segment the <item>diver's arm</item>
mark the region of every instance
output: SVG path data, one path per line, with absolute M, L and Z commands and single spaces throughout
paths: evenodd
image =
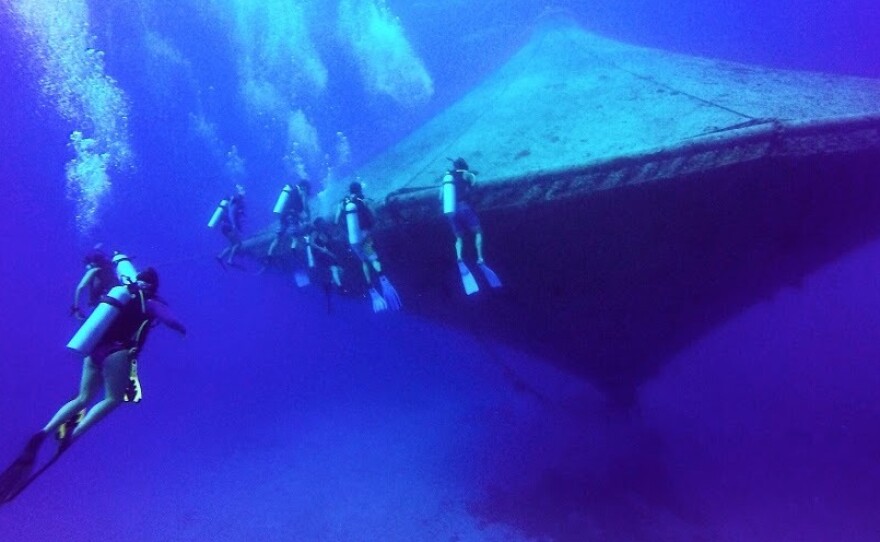
M 337 211 L 334 220 L 335 223 L 338 224 L 340 223 L 340 219 L 342 215 L 343 209 L 343 204 L 341 201 L 340 203 L 337 207 Z
M 82 291 L 87 287 L 98 271 L 98 267 L 90 267 L 86 272 L 77 286 L 74 293 L 73 304 L 71 308 L 72 313 L 76 313 L 79 312 L 79 301 Z
M 311 245 L 312 249 L 317 251 L 328 256 L 336 258 L 335 257 L 335 256 L 329 249 L 324 246 L 322 246 L 313 242 L 310 242 L 310 247 Z
M 150 317 L 165 325 L 183 335 L 186 335 L 186 328 L 173 314 L 167 306 L 153 299 L 147 300 L 148 309 Z

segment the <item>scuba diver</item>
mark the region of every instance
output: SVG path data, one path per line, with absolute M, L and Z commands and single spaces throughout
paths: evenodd
M 80 307 L 80 301 L 83 291 L 87 291 L 88 295 L 87 303 L 88 307 L 94 307 L 100 302 L 101 296 L 105 295 L 111 288 L 119 284 L 115 269 L 115 265 L 103 251 L 99 244 L 86 254 L 83 261 L 86 266 L 86 271 L 75 289 L 73 303 L 69 313 L 82 321 L 85 317 Z
M 401 300 L 395 289 L 383 272 L 381 263 L 375 250 L 373 236 L 371 231 L 374 221 L 373 215 L 365 200 L 362 183 L 358 182 L 351 182 L 349 189 L 349 194 L 344 197 L 338 206 L 335 221 L 338 225 L 344 215 L 348 239 L 351 249 L 361 262 L 363 271 L 371 298 L 373 310 L 379 312 L 387 309 L 398 310 L 402 307 Z M 374 281 L 374 275 L 383 293 L 379 294 Z
M 285 185 L 273 209 L 274 213 L 279 215 L 279 228 L 275 237 L 270 244 L 265 260 L 267 265 L 277 260 L 277 249 L 282 238 L 290 233 L 291 239 L 290 248 L 294 250 L 299 248 L 301 239 L 307 232 L 311 215 L 309 203 L 309 198 L 311 191 L 311 183 L 303 178 L 295 186 Z M 294 275 L 297 286 L 302 287 L 309 285 L 308 274 L 300 264 L 296 268 Z
M 163 324 L 185 336 L 186 329 L 157 297 L 159 278 L 154 268 L 147 268 L 136 275 L 136 280 L 111 289 L 67 345 L 71 349 L 84 356 L 83 369 L 78 395 L 62 406 L 44 427 L 30 438 L 22 453 L 0 476 L 0 504 L 10 501 L 59 458 L 80 436 L 124 402 L 139 402 L 141 398 L 140 384 L 137 378 L 137 358 L 144 346 L 149 330 L 159 324 Z M 45 439 L 55 431 L 58 442 L 56 453 L 38 470 L 33 471 L 39 451 Z M 105 391 L 104 398 L 89 408 L 90 401 L 101 386 Z
M 311 190 L 311 183 L 303 178 L 294 187 L 286 183 L 272 211 L 279 216 L 279 226 L 275 237 L 270 244 L 265 259 L 266 264 L 261 271 L 264 271 L 266 267 L 276 259 L 277 250 L 282 238 L 290 233 L 292 237 L 291 249 L 297 248 L 299 244 L 298 240 L 304 235 L 309 225 L 311 214 L 308 200 Z M 307 275 L 298 271 L 296 275 L 298 284 L 302 286 L 307 284 Z
M 308 268 L 314 280 L 318 281 L 323 288 L 326 297 L 328 314 L 332 312 L 332 299 L 331 295 L 334 289 L 341 293 L 346 293 L 342 280 L 342 268 L 339 255 L 345 248 L 341 240 L 337 238 L 330 223 L 321 217 L 317 217 L 311 229 L 304 238 L 305 251 Z
M 321 277 L 321 281 L 329 291 L 330 286 L 334 286 L 338 289 L 342 290 L 342 270 L 338 255 L 338 244 L 334 238 L 331 226 L 324 218 L 319 217 L 314 220 L 312 229 L 305 238 L 308 264 Z
M 285 185 L 275 205 L 273 212 L 279 215 L 279 227 L 275 238 L 270 245 L 267 256 L 273 257 L 281 238 L 290 231 L 294 237 L 301 236 L 310 218 L 310 211 L 308 200 L 311 189 L 309 181 L 301 179 L 295 186 Z
M 500 288 L 502 284 L 495 272 L 485 264 L 483 253 L 483 239 L 481 223 L 471 206 L 470 199 L 471 191 L 476 182 L 476 173 L 471 171 L 465 159 L 459 157 L 452 161 L 452 169 L 446 172 L 442 180 L 440 195 L 443 207 L 443 213 L 448 217 L 455 239 L 455 248 L 457 263 L 465 293 L 469 295 L 477 292 L 479 288 L 475 278 L 463 260 L 463 238 L 465 231 L 471 232 L 474 236 L 474 244 L 477 258 L 476 263 L 483 273 L 488 284 L 493 288 Z
M 208 224 L 209 228 L 216 228 L 219 224 L 221 232 L 230 244 L 220 252 L 215 258 L 225 270 L 226 265 L 234 265 L 234 257 L 242 243 L 242 231 L 245 214 L 245 187 L 240 184 L 235 184 L 234 192 L 229 198 L 223 199 L 215 210 Z

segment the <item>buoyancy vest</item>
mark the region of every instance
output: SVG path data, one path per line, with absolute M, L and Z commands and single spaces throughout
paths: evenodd
M 238 194 L 234 194 L 229 199 L 229 203 L 231 210 L 232 218 L 234 218 L 234 224 L 241 228 L 241 223 L 244 217 L 245 211 L 245 204 L 244 197 Z M 227 216 L 224 219 L 228 220 L 231 218 Z
M 147 309 L 147 299 L 143 292 L 134 287 L 135 298 L 121 307 L 120 313 L 114 320 L 101 339 L 98 345 L 117 345 L 123 348 L 142 348 L 151 325 Z
M 452 176 L 455 187 L 456 202 L 470 202 L 470 190 L 474 182 L 472 176 L 473 174 L 465 170 L 456 169 L 447 173 Z

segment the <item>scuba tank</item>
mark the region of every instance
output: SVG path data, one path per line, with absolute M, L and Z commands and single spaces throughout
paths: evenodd
M 120 284 L 130 284 L 136 282 L 137 272 L 128 256 L 119 252 L 115 252 L 112 261 Z
M 207 224 L 209 228 L 215 228 L 222 218 L 225 213 L 230 201 L 226 199 L 222 199 L 215 210 Z
M 442 193 L 443 213 L 448 215 L 456 212 L 456 189 L 454 176 L 450 173 L 444 176 L 441 189 Z
M 278 214 L 283 213 L 286 206 L 290 198 L 291 192 L 293 191 L 293 187 L 289 184 L 285 184 L 279 196 L 273 209 L 273 213 Z
M 352 245 L 358 244 L 362 239 L 362 231 L 361 231 L 357 205 L 352 200 L 347 200 L 344 207 L 346 218 L 346 223 L 349 243 Z
M 68 348 L 84 356 L 89 355 L 124 307 L 131 301 L 134 296 L 127 286 L 114 286 L 106 295 L 102 297 L 101 301 L 68 343 Z
M 306 249 L 307 263 L 309 268 L 315 268 L 315 262 L 311 242 L 311 236 L 306 235 L 305 238 Z

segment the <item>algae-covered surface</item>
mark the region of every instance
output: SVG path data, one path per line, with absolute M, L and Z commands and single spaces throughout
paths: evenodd
M 724 321 L 876 235 L 880 193 L 876 182 L 880 144 L 880 81 L 764 68 L 674 54 L 618 43 L 566 26 L 539 31 L 511 60 L 461 100 L 357 172 L 375 202 L 380 218 L 378 241 L 387 272 L 401 288 L 409 311 L 515 344 L 599 384 L 617 403 L 630 404 L 638 387 L 657 372 L 669 357 Z M 452 248 L 452 237 L 436 196 L 439 179 L 454 156 L 466 157 L 479 176 L 474 201 L 484 225 L 488 258 L 507 284 L 501 292 L 484 290 L 464 305 Z M 466 246 L 466 261 L 475 258 Z
M 880 112 L 880 80 L 771 69 L 677 54 L 620 43 L 568 26 L 541 29 L 514 57 L 466 96 L 357 172 L 377 198 L 396 190 L 431 185 L 448 166 L 447 157 L 465 156 L 479 172 L 480 183 L 490 184 L 550 173 L 575 170 L 626 156 L 691 145 L 710 135 L 733 141 L 741 134 L 755 128 L 870 118 Z M 876 144 L 877 121 L 872 123 L 872 144 Z

